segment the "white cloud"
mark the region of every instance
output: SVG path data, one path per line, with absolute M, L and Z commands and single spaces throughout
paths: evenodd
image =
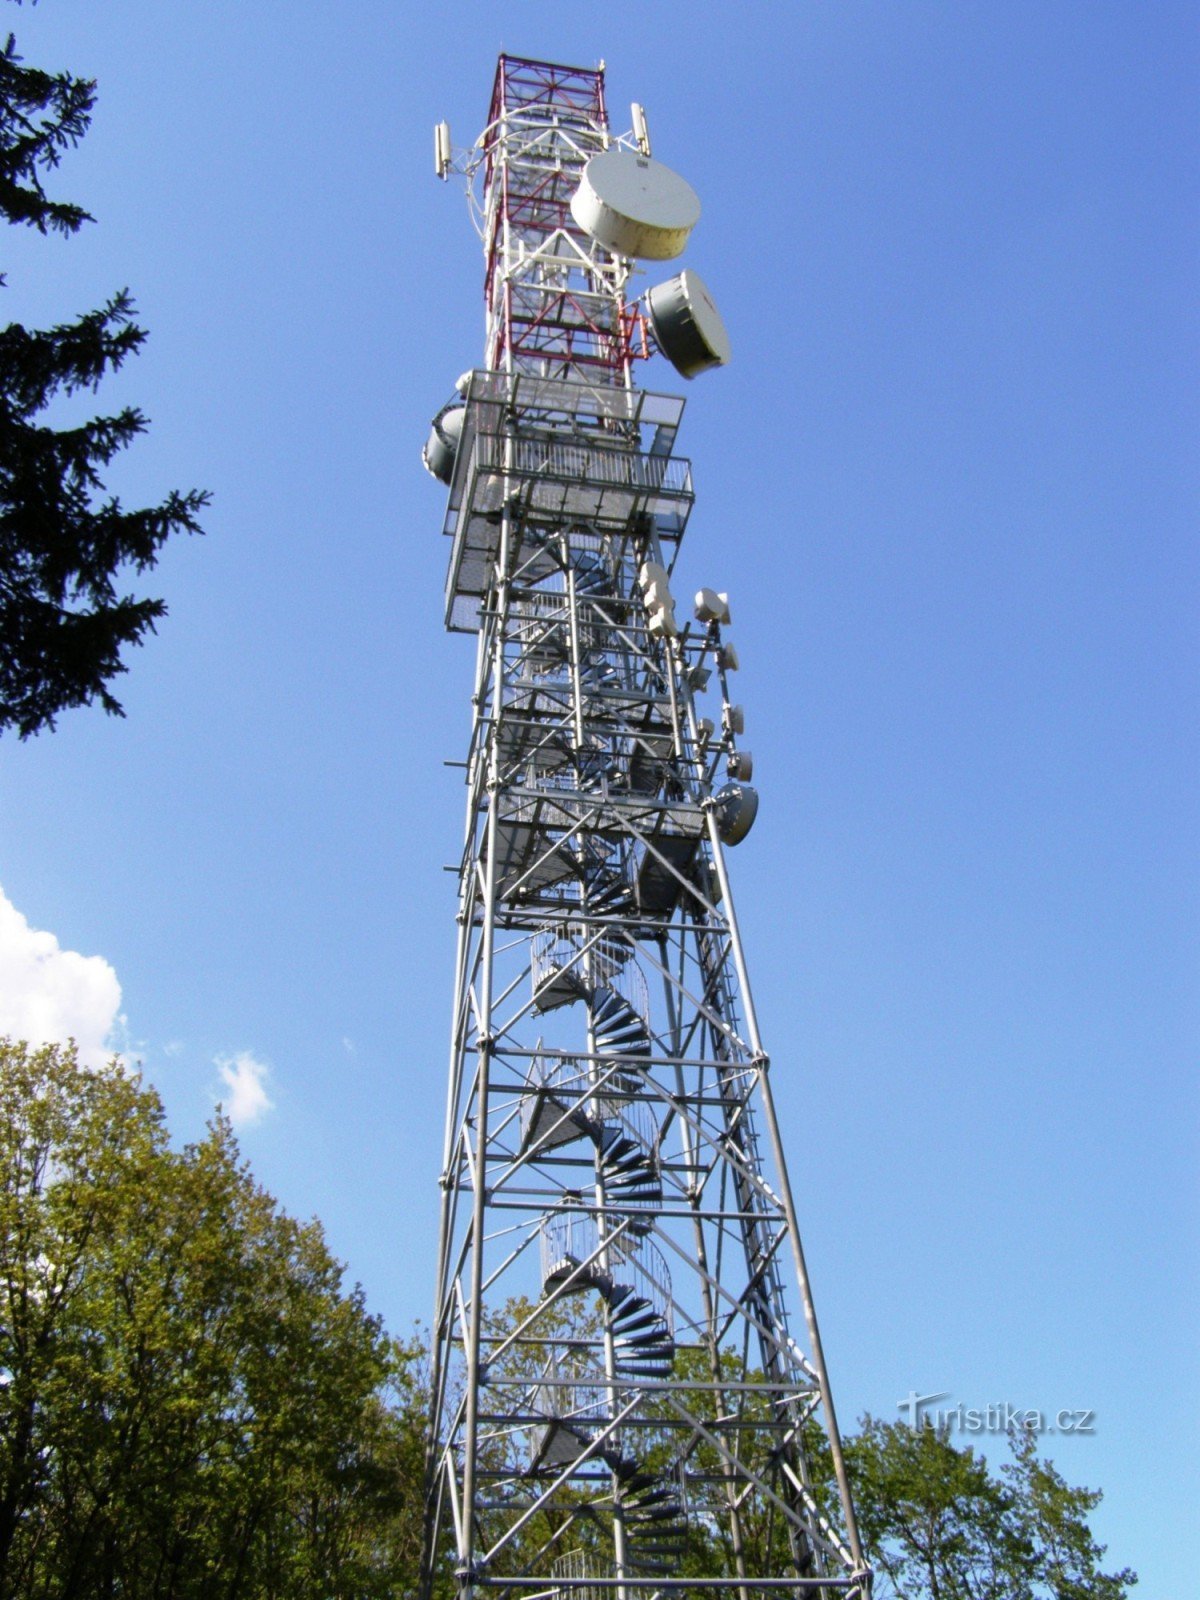
M 113 966 L 101 956 L 87 956 L 62 948 L 54 934 L 34 929 L 0 890 L 0 1033 L 35 1044 L 76 1040 L 81 1061 L 96 1066 L 111 1057 L 113 1032 L 125 1023 L 119 1012 L 122 991 Z
M 256 1059 L 250 1052 L 243 1051 L 231 1056 L 219 1056 L 215 1061 L 228 1094 L 221 1096 L 225 1109 L 235 1127 L 248 1126 L 258 1121 L 274 1104 L 267 1093 L 266 1082 L 270 1074 L 270 1067 Z

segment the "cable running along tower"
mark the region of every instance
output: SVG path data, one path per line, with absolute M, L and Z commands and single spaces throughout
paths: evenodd
M 691 464 L 674 451 L 684 401 L 636 386 L 638 362 L 660 353 L 687 378 L 728 358 L 724 326 L 698 275 L 687 269 L 636 299 L 627 298 L 636 259 L 665 261 L 681 254 L 700 207 L 687 183 L 653 157 L 641 107 L 630 136 L 609 133 L 602 71 L 500 57 L 486 130 L 469 152 L 455 152 L 445 123 L 436 132 L 438 174 L 466 173 L 485 254 L 486 354 L 434 420 L 425 465 L 448 486 L 446 627 L 476 636 L 435 1314 L 425 1593 L 532 1600 L 640 1600 L 656 1595 L 867 1596 L 868 1587 L 726 867 L 726 852 L 748 833 L 758 804 L 729 682 L 737 664 L 725 595 L 702 589 L 689 621 L 676 617 L 672 580 L 693 497 Z

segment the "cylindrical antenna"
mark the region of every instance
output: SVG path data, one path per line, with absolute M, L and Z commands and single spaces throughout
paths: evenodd
M 451 168 L 452 160 L 450 129 L 448 122 L 443 120 L 435 126 L 435 168 L 437 177 L 444 180 L 448 177 Z
M 644 108 L 641 104 L 636 102 L 631 105 L 632 124 L 634 136 L 641 154 L 647 157 L 651 157 L 651 148 Z

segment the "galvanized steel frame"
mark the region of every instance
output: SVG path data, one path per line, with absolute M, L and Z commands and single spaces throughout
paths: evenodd
M 630 268 L 577 230 L 566 206 L 587 156 L 610 145 L 602 72 L 501 56 L 487 128 L 470 162 L 487 264 L 486 366 L 471 377 L 444 529 L 451 541 L 446 625 L 477 634 L 442 1183 L 424 1588 L 429 1595 L 449 1566 L 461 1597 L 496 1589 L 521 1599 L 594 1600 L 734 1588 L 742 1600 L 784 1593 L 865 1596 L 869 1590 L 742 946 L 713 792 L 735 737 L 703 724 L 695 694 L 714 672 L 728 700 L 720 627 L 662 630 L 645 606 L 638 574 L 649 560 L 671 571 L 692 502 L 690 465 L 672 453 L 683 402 L 631 387 L 636 319 L 624 301 Z M 837 1517 L 827 1520 L 809 1481 L 804 1434 L 821 1419 L 839 1484 Z M 723 1575 L 687 1576 L 689 1501 L 693 1534 L 725 1562 Z M 778 1530 L 770 1572 L 754 1570 L 749 1519 Z M 792 1336 L 784 1299 L 790 1261 L 804 1317 L 805 1347 Z

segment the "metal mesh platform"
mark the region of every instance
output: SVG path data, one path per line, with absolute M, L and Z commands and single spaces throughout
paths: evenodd
M 685 402 L 677 397 L 517 374 L 473 372 L 443 532 L 453 541 L 446 588 L 446 625 L 453 631 L 476 631 L 499 544 L 502 512 L 508 508 L 517 527 L 542 530 L 583 522 L 599 533 L 626 534 L 652 521 L 660 540 L 671 546 L 681 539 L 694 498 L 690 461 L 670 454 Z

